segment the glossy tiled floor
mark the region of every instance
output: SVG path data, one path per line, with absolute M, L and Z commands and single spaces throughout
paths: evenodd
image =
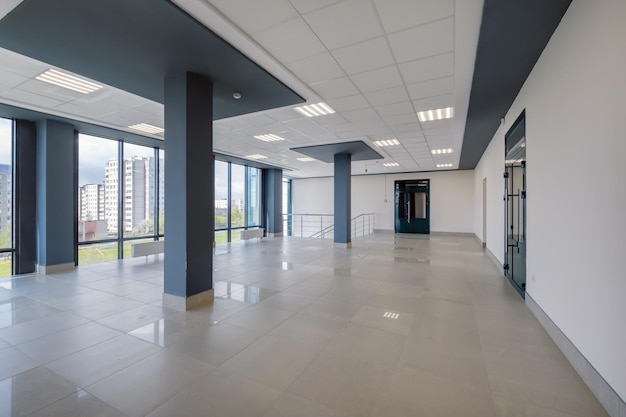
M 244 242 L 220 248 L 215 257 L 215 301 L 212 307 L 185 313 L 161 308 L 162 258 L 138 259 L 80 267 L 70 273 L 0 280 L 0 415 L 30 416 L 286 416 L 366 416 L 595 417 L 607 415 L 535 319 L 471 237 L 401 236 L 378 234 L 355 241 L 352 250 L 334 248 L 332 242 L 294 238 Z

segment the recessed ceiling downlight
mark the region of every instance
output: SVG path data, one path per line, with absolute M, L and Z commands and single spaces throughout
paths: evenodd
M 66 73 L 54 69 L 50 69 L 35 77 L 38 80 L 43 81 L 58 86 L 77 92 L 84 94 L 88 94 L 94 92 L 103 88 L 103 86 L 92 82 Z
M 417 112 L 418 117 L 420 122 L 425 122 L 444 119 L 448 119 L 454 117 L 454 107 L 447 107 L 449 108 L 444 108 Z
M 326 103 L 320 102 L 320 103 L 302 106 L 296 107 L 294 109 L 303 115 L 307 117 L 314 117 L 331 114 L 335 113 L 335 110 L 330 107 Z
M 164 129 L 156 126 L 151 125 L 144 123 L 140 123 L 134 125 L 128 126 L 128 128 L 146 133 L 153 134 L 159 134 L 164 132 Z

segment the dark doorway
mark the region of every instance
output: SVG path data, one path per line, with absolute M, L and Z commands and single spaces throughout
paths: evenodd
M 395 181 L 395 233 L 415 233 L 426 234 L 430 233 L 430 225 L 429 216 L 430 212 L 429 195 L 429 179 L 424 180 L 415 180 Z
M 505 181 L 505 256 L 504 273 L 519 293 L 524 297 L 526 285 L 526 163 L 525 114 L 524 111 L 505 135 L 506 152 L 504 177 Z

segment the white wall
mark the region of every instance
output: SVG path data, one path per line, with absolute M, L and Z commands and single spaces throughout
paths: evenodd
M 473 233 L 474 217 L 474 171 L 448 171 L 444 172 L 356 176 L 352 176 L 352 217 L 365 213 L 376 213 L 376 229 L 394 230 L 394 181 L 408 179 L 430 179 L 430 208 L 431 232 L 454 232 Z M 292 186 L 293 213 L 301 214 L 333 214 L 333 178 L 313 178 L 311 179 L 293 179 Z
M 626 399 L 626 279 L 623 261 L 626 251 L 626 176 L 622 170 L 626 149 L 623 118 L 626 108 L 626 2 L 622 0 L 574 0 L 511 108 L 506 116 L 506 125 L 500 128 L 476 169 L 475 192 L 480 196 L 482 178 L 486 176 L 490 187 L 488 228 L 488 245 L 501 259 L 503 251 L 502 234 L 503 154 L 504 133 L 522 110 L 526 109 L 528 220 L 527 229 L 527 292 L 621 397 Z M 476 199 L 475 232 L 482 233 L 481 203 Z

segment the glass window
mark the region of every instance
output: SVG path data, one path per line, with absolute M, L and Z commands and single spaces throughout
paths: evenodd
M 245 227 L 245 213 L 246 209 L 245 204 L 245 167 L 241 165 L 231 164 L 231 199 L 230 203 L 231 219 L 231 227 Z
M 117 237 L 118 227 L 119 196 L 118 191 L 118 142 L 86 135 L 80 133 L 79 137 L 78 164 L 78 241 L 85 241 L 98 240 Z
M 90 244 L 80 245 L 78 249 L 78 261 L 79 265 L 83 265 L 104 262 L 118 259 L 118 242 L 109 242 L 111 243 Z
M 130 237 L 154 235 L 155 205 L 156 201 L 154 148 L 124 143 L 123 153 L 124 157 L 123 164 L 124 186 L 122 191 L 124 206 L 124 237 Z
M 159 212 L 158 233 L 159 235 L 163 235 L 165 230 L 164 226 L 165 222 L 165 206 L 164 202 L 165 194 L 165 163 L 164 150 L 160 149 L 158 152 L 159 158 L 159 171 L 158 173 L 159 189 L 158 214 Z
M 223 229 L 228 228 L 228 182 L 228 163 L 221 161 L 215 161 L 215 229 Z
M 247 205 L 246 209 L 247 215 L 247 226 L 259 226 L 261 223 L 260 213 L 261 205 L 261 170 L 253 167 L 246 167 L 247 171 Z
M 13 168 L 12 159 L 13 151 L 12 147 L 13 141 L 13 121 L 9 119 L 0 118 L 0 249 L 13 250 L 13 239 L 12 206 Z M 8 276 L 12 275 L 12 251 L 7 251 L 0 254 L 0 276 Z

